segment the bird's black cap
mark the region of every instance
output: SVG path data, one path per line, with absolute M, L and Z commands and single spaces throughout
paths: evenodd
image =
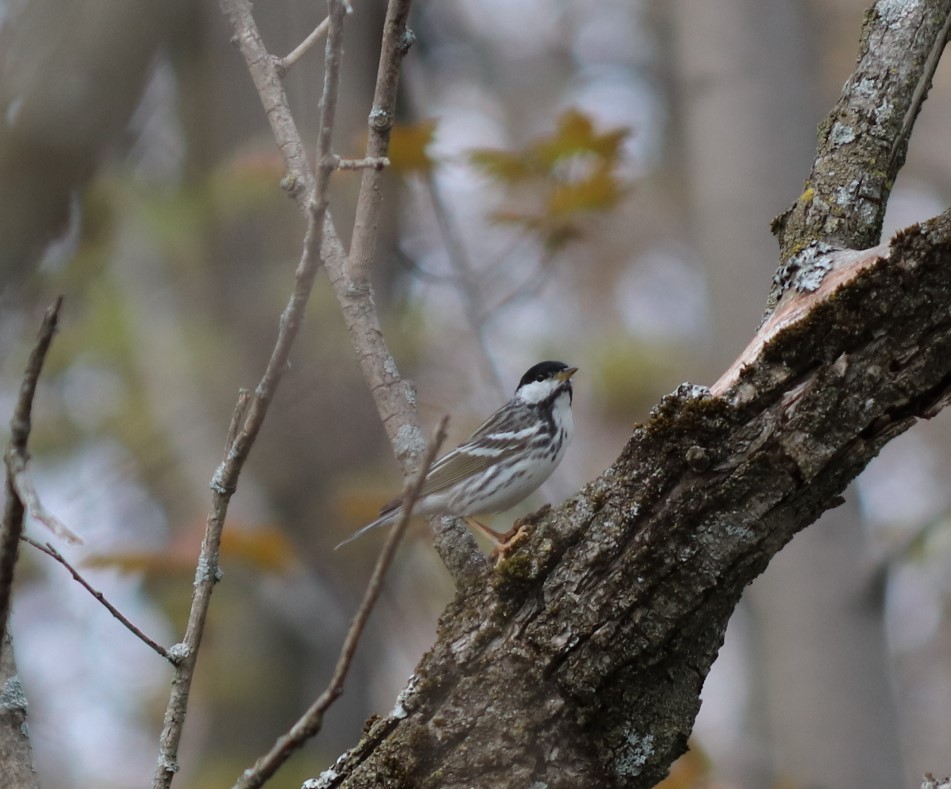
M 566 381 L 577 369 L 559 361 L 545 361 L 532 366 L 522 377 L 517 388 L 524 386 L 533 382 L 538 382 L 555 377 L 561 372 Z M 566 377 L 563 374 L 569 371 Z

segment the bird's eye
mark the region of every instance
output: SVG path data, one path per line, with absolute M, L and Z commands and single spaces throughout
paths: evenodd
M 543 382 L 545 379 L 545 375 L 542 373 L 538 373 L 535 378 L 536 382 Z

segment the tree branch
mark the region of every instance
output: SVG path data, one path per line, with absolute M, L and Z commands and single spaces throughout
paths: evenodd
M 326 36 L 329 29 L 330 19 L 329 15 L 317 25 L 317 26 L 301 43 L 285 57 L 275 59 L 275 65 L 280 75 L 286 74 L 300 58 L 313 48 L 316 44 Z M 347 13 L 352 13 L 352 9 L 348 2 L 347 9 Z
M 788 286 L 746 351 L 711 389 L 686 384 L 658 405 L 609 469 L 561 507 L 533 516 L 529 538 L 499 564 L 487 584 L 460 592 L 441 617 L 438 637 L 400 697 L 399 712 L 374 721 L 359 744 L 321 777 L 320 786 L 461 789 L 477 781 L 495 787 L 599 785 L 648 789 L 664 777 L 673 759 L 686 749 L 703 685 L 741 592 L 794 534 L 841 501 L 841 493 L 883 445 L 921 419 L 933 417 L 951 398 L 951 210 L 871 250 L 818 250 L 812 267 L 778 272 Z M 948 2 L 928 4 L 879 3 L 866 22 L 860 65 L 839 108 L 850 117 L 861 117 L 860 106 L 897 108 L 898 122 L 875 126 L 871 145 L 884 151 L 883 166 L 897 168 L 932 68 L 934 48 L 948 26 Z M 877 238 L 891 180 L 867 164 L 868 170 L 843 167 L 814 193 L 833 193 L 862 175 L 882 188 L 874 211 L 850 210 L 846 234 L 834 241 Z M 871 28 L 886 37 L 917 29 L 922 39 L 903 39 L 907 47 L 869 45 Z M 862 71 L 883 76 L 860 88 Z M 815 172 L 831 134 L 824 129 Z
M 42 544 L 25 535 L 21 535 L 21 540 L 49 556 L 67 569 L 75 580 L 84 588 L 134 635 L 159 655 L 174 664 L 174 660 L 167 650 L 148 636 L 125 616 L 107 599 L 103 593 L 93 588 L 89 582 L 49 543 Z
M 268 753 L 256 761 L 253 767 L 246 771 L 236 783 L 233 789 L 256 789 L 264 784 L 291 755 L 320 731 L 326 711 L 343 694 L 343 686 L 353 660 L 357 645 L 381 591 L 384 578 L 392 562 L 412 515 L 412 510 L 419 497 L 422 485 L 436 455 L 445 440 L 448 417 L 443 417 L 435 433 L 420 467 L 404 492 L 405 508 L 390 534 L 376 563 L 362 601 L 344 641 L 333 675 L 327 687 L 287 734 L 280 737 Z
M 18 398 L 10 424 L 11 438 L 5 457 L 7 471 L 6 480 L 6 498 L 0 532 L 0 635 L 5 634 L 9 613 L 11 591 L 20 538 L 23 530 L 24 504 L 16 482 L 17 478 L 25 476 L 29 457 L 27 446 L 30 432 L 33 401 L 40 373 L 57 327 L 62 301 L 60 296 L 45 312 L 36 343 L 29 357 Z
M 333 767 L 336 777 L 326 786 L 464 787 L 475 774 L 485 786 L 522 787 L 532 784 L 652 787 L 686 748 L 703 681 L 721 645 L 727 622 L 743 589 L 794 534 L 840 502 L 842 491 L 884 444 L 922 418 L 933 416 L 951 396 L 951 211 L 856 261 L 857 272 L 775 333 L 715 397 L 704 388 L 686 386 L 661 402 L 609 470 L 561 507 L 535 518 L 528 540 L 498 566 L 489 584 L 460 593 L 440 619 L 439 637 L 401 696 L 403 715 L 379 719 L 348 757 Z
M 0 636 L 2 643 L 0 647 L 0 763 L 3 769 L 4 789 L 40 789 L 33 762 L 27 717 L 27 700 L 17 673 L 10 634 L 4 631 Z
M 374 169 L 364 170 L 350 258 L 344 250 L 328 213 L 321 253 L 359 363 L 396 458 L 406 479 L 416 467 L 425 445 L 419 425 L 413 386 L 401 379 L 395 361 L 386 344 L 374 302 L 368 271 L 376 246 L 376 219 L 379 209 L 382 176 Z M 304 211 L 313 181 L 301 138 L 293 119 L 277 68 L 265 47 L 251 12 L 250 0 L 218 0 L 232 26 L 233 38 L 243 55 L 288 171 L 284 187 Z M 412 35 L 405 25 L 409 7 L 409 0 L 394 0 L 388 6 L 374 104 L 370 116 L 370 134 L 365 158 L 376 159 L 386 156 L 395 105 L 400 60 L 412 42 Z M 477 582 L 487 571 L 488 565 L 471 534 L 460 520 L 432 519 L 435 548 L 459 587 Z
M 212 591 L 220 576 L 219 557 L 221 535 L 228 507 L 242 469 L 264 420 L 277 387 L 286 368 L 291 348 L 298 331 L 320 261 L 320 252 L 327 214 L 327 192 L 332 166 L 330 160 L 331 138 L 337 95 L 342 47 L 342 22 L 344 6 L 341 0 L 329 0 L 331 22 L 326 51 L 321 123 L 318 141 L 319 163 L 314 189 L 308 202 L 308 224 L 301 259 L 295 273 L 295 284 L 289 301 L 281 315 L 278 336 L 266 369 L 249 403 L 245 395 L 240 394 L 234 420 L 240 420 L 247 409 L 241 430 L 228 429 L 234 440 L 227 445 L 225 457 L 212 479 L 212 508 L 207 521 L 194 583 L 193 598 L 183 641 L 169 651 L 178 662 L 160 740 L 160 752 L 153 780 L 153 789 L 164 789 L 169 786 L 177 769 L 177 754 L 186 712 L 188 699 Z M 274 116 L 281 116 L 277 108 Z
M 788 210 L 774 220 L 773 231 L 779 241 L 781 258 L 789 263 L 778 272 L 770 299 L 770 309 L 793 279 L 811 275 L 821 277 L 821 253 L 841 248 L 864 249 L 878 243 L 888 198 L 896 176 L 904 162 L 908 141 L 951 29 L 951 0 L 909 5 L 885 1 L 876 3 L 865 16 L 856 68 L 844 86 L 839 101 L 818 127 L 818 153 L 802 194 Z

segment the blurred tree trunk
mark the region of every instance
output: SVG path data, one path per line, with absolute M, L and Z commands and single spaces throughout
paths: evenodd
M 189 3 L 180 1 L 140 4 L 117 0 L 28 0 L 20 3 L 6 3 L 0 33 L 0 107 L 5 121 L 0 125 L 0 286 L 25 278 L 49 242 L 67 231 L 71 201 L 94 173 L 107 151 L 120 139 L 139 100 L 156 53 L 177 26 L 187 26 Z
M 732 0 L 715 4 L 681 0 L 673 5 L 682 78 L 679 113 L 684 125 L 686 180 L 696 241 L 706 262 L 715 342 L 709 353 L 711 375 L 734 357 L 762 315 L 764 290 L 778 253 L 768 223 L 789 201 L 789 190 L 807 170 L 815 146 L 816 80 L 809 44 L 814 36 L 803 4 L 789 0 Z M 753 616 L 752 642 L 741 646 L 756 655 L 747 663 L 763 673 L 752 676 L 754 707 L 738 737 L 755 741 L 714 757 L 718 773 L 741 786 L 767 786 L 782 778 L 798 785 L 889 787 L 902 785 L 897 720 L 892 697 L 880 599 L 869 598 L 865 536 L 856 506 L 849 502 L 799 537 L 750 589 Z

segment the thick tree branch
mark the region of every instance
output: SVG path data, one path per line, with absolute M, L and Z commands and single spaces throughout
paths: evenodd
M 476 782 L 499 787 L 598 785 L 651 788 L 686 747 L 704 682 L 741 592 L 793 535 L 840 502 L 843 489 L 890 439 L 947 405 L 951 390 L 951 211 L 897 235 L 888 245 L 861 251 L 840 248 L 850 244 L 867 247 L 877 239 L 885 203 L 948 26 L 948 2 L 901 4 L 883 2 L 867 16 L 859 66 L 821 138 L 814 174 L 824 174 L 779 226 L 785 254 L 812 252 L 780 270 L 774 309 L 743 355 L 712 389 L 686 385 L 662 401 L 610 468 L 562 507 L 537 514 L 529 538 L 496 568 L 489 585 L 460 592 L 441 618 L 438 640 L 420 664 L 393 713 L 374 722 L 358 745 L 321 777 L 321 786 L 464 787 Z M 855 141 L 831 127 L 840 118 L 855 119 Z M 841 194 L 843 213 L 815 205 L 815 194 L 830 200 Z M 877 153 L 855 166 L 848 159 L 866 146 Z
M 497 567 L 491 584 L 459 594 L 441 619 L 438 642 L 422 661 L 401 700 L 400 713 L 376 722 L 346 760 L 335 765 L 332 786 L 464 787 L 477 776 L 484 785 L 521 788 L 538 780 L 550 786 L 652 787 L 684 749 L 699 705 L 699 693 L 740 593 L 792 536 L 839 502 L 843 489 L 887 441 L 947 404 L 951 388 L 951 212 L 852 262 L 857 272 L 772 336 L 715 397 L 702 387 L 686 387 L 661 402 L 648 423 L 637 428 L 620 458 L 599 478 L 559 508 L 537 516 L 529 540 Z
M 17 478 L 25 476 L 29 457 L 27 447 L 30 431 L 34 395 L 43 365 L 57 327 L 62 300 L 61 296 L 46 312 L 38 334 L 37 341 L 30 355 L 10 425 L 11 438 L 5 456 L 6 470 L 6 495 L 2 521 L 0 525 L 0 636 L 5 633 L 9 612 L 11 591 L 20 538 L 22 534 L 25 504 L 18 489 Z M 0 651 L 4 645 L 0 641 Z
M 779 242 L 781 258 L 789 264 L 778 272 L 770 307 L 800 271 L 822 273 L 812 264 L 816 257 L 835 248 L 864 249 L 878 243 L 887 202 L 894 180 L 904 161 L 912 128 L 924 101 L 951 27 L 951 0 L 909 4 L 884 1 L 875 3 L 864 18 L 856 69 L 843 88 L 839 101 L 819 126 L 817 155 L 805 189 L 796 202 L 774 222 L 773 230 Z
M 31 742 L 29 737 L 27 715 L 27 699 L 17 672 L 14 658 L 12 640 L 7 632 L 0 634 L 0 649 L 0 763 L 2 771 L 4 789 L 39 789 L 39 784 L 33 763 Z

